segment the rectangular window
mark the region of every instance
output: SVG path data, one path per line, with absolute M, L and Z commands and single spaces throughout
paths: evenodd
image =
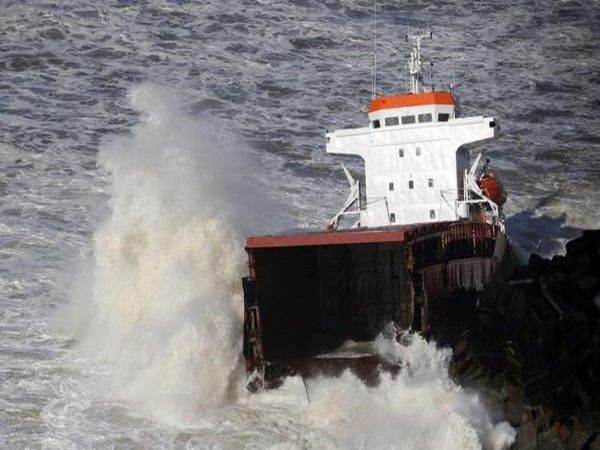
M 395 215 L 394 213 L 390 213 L 390 223 L 395 223 L 396 220 Z
M 409 180 L 409 189 L 413 189 L 414 187 L 414 182 L 413 180 Z
M 385 120 L 385 125 L 388 126 L 392 126 L 397 125 L 399 124 L 399 120 L 398 117 L 386 117 Z
M 431 179 L 428 179 L 428 185 L 430 188 L 434 186 L 434 182 L 433 178 L 429 178 Z
M 432 120 L 432 114 L 430 113 L 426 113 L 424 114 L 420 114 L 418 115 L 418 119 L 419 123 L 427 122 L 431 122 Z
M 409 115 L 411 116 L 403 116 L 401 120 L 402 120 L 402 124 L 414 124 L 415 122 L 415 116 L 413 115 Z
M 399 157 L 401 158 L 404 157 L 404 151 L 401 147 L 398 152 L 399 153 Z
M 372 122 L 372 126 L 375 130 L 376 129 L 381 127 L 379 119 L 377 119 Z
M 394 184 L 393 182 L 389 182 L 388 188 L 389 186 L 389 191 L 393 191 L 394 189 Z
M 435 219 L 436 216 L 435 211 L 436 210 L 430 210 L 430 217 L 431 219 Z
M 439 113 L 438 116 L 438 121 L 441 122 L 446 122 L 449 120 L 450 114 L 448 113 Z

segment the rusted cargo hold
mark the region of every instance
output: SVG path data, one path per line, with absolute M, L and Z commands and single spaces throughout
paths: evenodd
M 250 274 L 243 279 L 245 307 L 244 338 L 244 354 L 248 371 L 257 370 L 267 383 L 285 374 L 309 372 L 318 366 L 327 366 L 335 371 L 337 367 L 363 366 L 376 358 L 368 354 L 358 358 L 328 358 L 327 354 L 335 350 L 348 339 L 357 342 L 372 340 L 385 324 L 390 322 L 427 333 L 448 315 L 449 309 L 460 311 L 460 305 L 451 305 L 452 300 L 463 301 L 488 282 L 504 250 L 504 236 L 496 226 L 483 223 L 457 222 L 429 224 L 418 226 L 333 231 L 248 238 L 246 244 Z

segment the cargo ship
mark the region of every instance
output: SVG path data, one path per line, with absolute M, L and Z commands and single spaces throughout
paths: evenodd
M 342 165 L 350 186 L 350 192 L 342 209 L 320 230 L 248 237 L 245 244 L 250 272 L 242 280 L 244 295 L 244 326 L 243 355 L 254 386 L 276 386 L 285 375 L 296 374 L 309 375 L 315 371 L 334 373 L 350 368 L 367 380 L 374 369 L 384 364 L 370 349 L 369 344 L 388 323 L 441 339 L 451 339 L 451 328 L 460 329 L 479 291 L 490 281 L 503 259 L 507 244 L 501 207 L 506 198 L 500 182 L 476 144 L 496 137 L 499 128 L 494 117 L 476 116 L 462 117 L 453 87 L 439 92 L 423 82 L 424 62 L 421 52 L 423 42 L 432 37 L 431 33 L 418 32 L 407 37 L 413 44 L 407 66 L 407 93 L 384 96 L 375 95 L 376 77 L 368 112 L 368 125 L 360 128 L 340 129 L 325 134 L 327 154 L 359 156 L 364 162 L 364 186 Z M 350 342 L 354 350 L 346 351 Z

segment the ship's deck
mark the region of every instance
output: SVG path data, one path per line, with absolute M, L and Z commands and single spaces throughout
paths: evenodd
M 332 231 L 334 230 L 311 230 L 313 231 L 300 230 L 284 234 L 252 237 L 249 237 L 246 242 L 246 247 L 250 249 L 260 248 L 279 247 L 315 246 L 324 245 L 334 245 L 357 244 L 392 242 L 404 242 L 406 227 L 387 227 L 385 228 L 363 228 L 348 230 Z
M 408 234 L 412 236 L 447 230 L 464 225 L 465 221 L 451 221 L 449 222 L 441 222 L 380 227 L 363 227 L 354 229 L 342 230 L 314 229 L 298 229 L 278 234 L 248 237 L 246 241 L 246 248 L 251 249 L 280 247 L 296 247 L 330 245 L 361 244 L 395 242 L 402 242 L 406 240 Z

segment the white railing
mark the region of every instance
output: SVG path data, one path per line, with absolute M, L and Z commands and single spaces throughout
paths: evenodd
M 330 229 L 337 230 L 341 217 L 352 215 L 360 215 L 361 211 L 362 211 L 360 195 L 360 185 L 359 181 L 354 179 L 346 167 L 342 164 L 343 169 L 350 185 L 350 191 L 344 206 L 329 222 L 328 227 Z M 351 228 L 357 228 L 360 224 L 360 216 L 359 219 Z M 354 211 L 350 209 L 354 207 Z

